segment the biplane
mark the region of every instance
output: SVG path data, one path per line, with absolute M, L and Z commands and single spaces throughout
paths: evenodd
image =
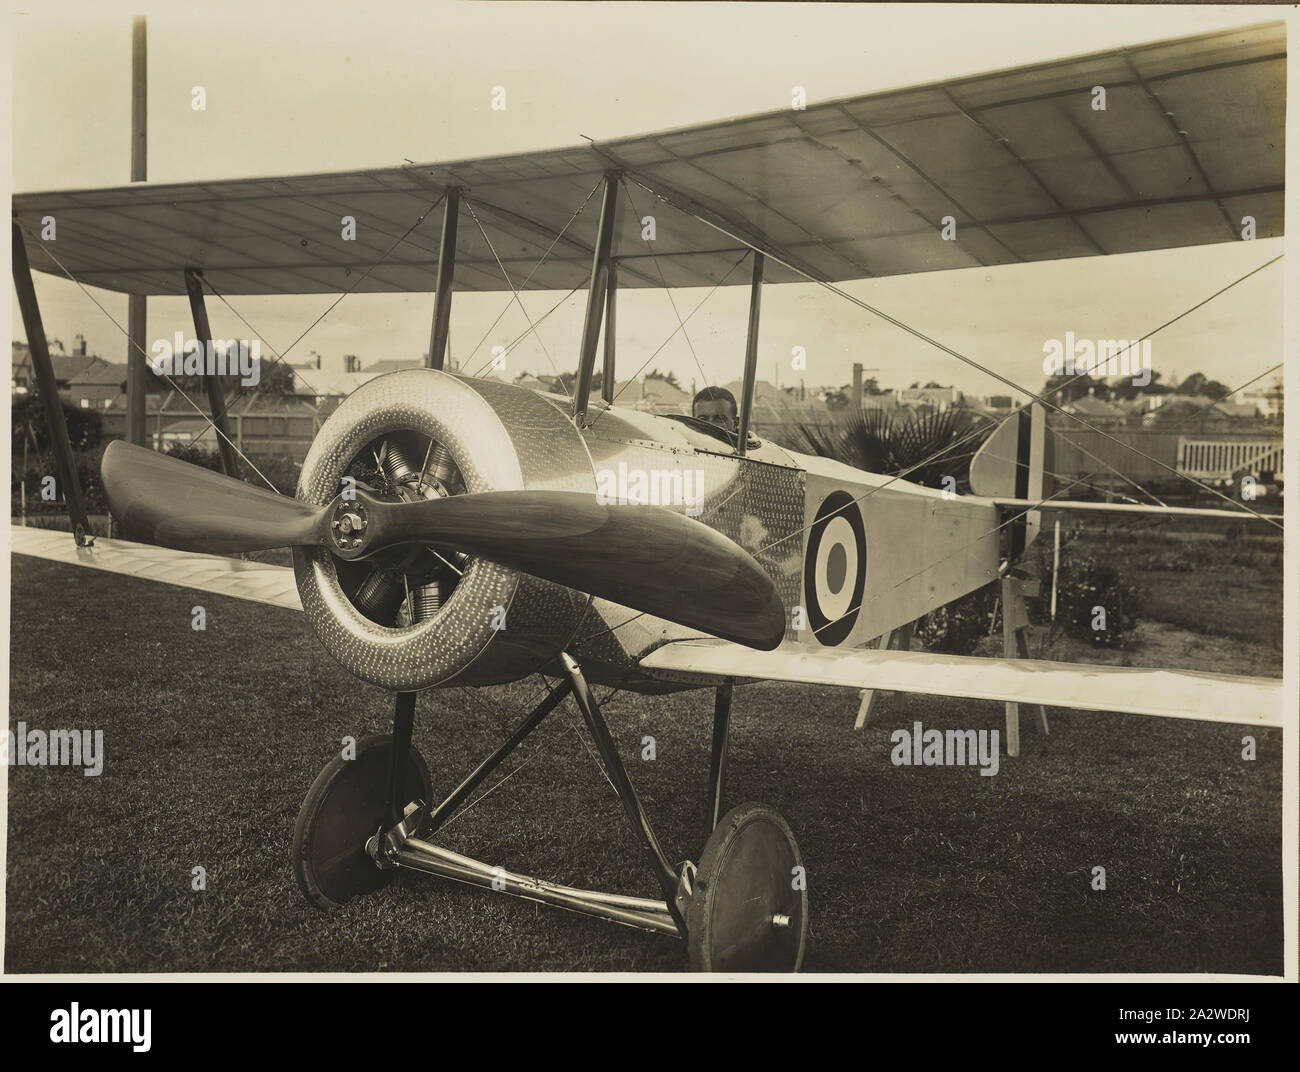
M 847 280 L 1238 241 L 1248 216 L 1259 238 L 1283 234 L 1285 36 L 1280 22 L 1139 46 L 667 132 L 513 156 L 332 174 L 24 194 L 14 197 L 14 281 L 56 439 L 75 535 L 13 528 L 13 551 L 303 611 L 331 656 L 358 679 L 396 694 L 393 730 L 328 763 L 309 789 L 291 840 L 295 872 L 305 897 L 326 910 L 377 889 L 399 870 L 414 870 L 685 939 L 695 970 L 797 970 L 805 953 L 809 913 L 798 843 L 783 816 L 752 801 L 725 809 L 728 738 L 734 686 L 753 681 L 801 682 L 996 700 L 1008 704 L 1008 752 L 1017 754 L 1019 703 L 1267 726 L 1284 724 L 1281 680 L 1032 660 L 1012 635 L 1026 580 L 1020 565 L 1044 511 L 1241 519 L 1280 528 L 1280 519 L 1216 491 L 1220 508 L 1073 501 L 1051 490 L 1051 396 L 1019 388 L 1031 400 L 1002 421 L 971 462 L 969 494 L 954 494 L 765 443 L 751 433 L 763 285 L 811 281 L 883 316 L 836 285 Z M 101 477 L 121 538 L 92 537 L 74 478 L 30 267 L 128 295 L 190 295 L 197 339 L 210 339 L 204 296 L 430 291 L 435 295 L 428 366 L 378 376 L 357 389 L 325 420 L 306 457 L 294 499 L 240 478 L 217 383 L 203 412 L 221 436 L 222 474 L 125 442 L 109 444 Z M 659 888 L 651 898 L 575 888 L 490 866 L 437 845 L 438 829 L 557 705 L 576 703 Z M 718 288 L 745 263 L 751 307 L 736 431 L 619 404 L 615 388 L 616 298 L 622 287 Z M 712 690 L 714 703 L 706 837 L 697 859 L 675 862 L 663 850 L 594 694 L 596 684 L 652 694 Z M 579 291 L 587 299 L 571 396 L 534 390 L 445 368 L 454 292 Z M 430 688 L 507 684 L 540 673 L 548 693 L 499 747 L 441 798 L 411 736 L 418 692 Z M 1010 646 L 1001 660 L 872 646 L 935 609 L 989 584 L 1001 584 Z M 610 473 L 640 473 L 663 494 L 603 494 Z M 233 556 L 291 547 L 292 569 Z M 641 240 L 641 210 L 663 213 L 652 248 Z M 356 241 L 338 241 L 343 215 L 360 221 Z M 673 499 L 689 474 L 700 494 Z M 893 320 L 963 362 L 970 359 Z M 58 241 L 39 238 L 52 216 Z

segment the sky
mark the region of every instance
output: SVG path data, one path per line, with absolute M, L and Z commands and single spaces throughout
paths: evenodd
M 106 0 L 93 6 L 52 2 L 12 15 L 13 184 L 18 191 L 120 185 L 129 180 L 130 18 L 138 12 L 149 16 L 149 179 L 168 182 L 343 170 L 543 149 L 787 107 L 792 84 L 805 86 L 811 102 L 1272 19 L 1280 9 L 973 5 L 935 9 L 921 5 L 404 3 L 210 4 L 181 11 Z M 845 289 L 1019 384 L 1041 388 L 1044 340 L 1063 337 L 1132 338 L 1146 333 L 1283 251 L 1281 238 L 1188 249 L 887 278 L 846 284 Z M 889 388 L 934 380 L 976 395 L 1008 393 L 1002 384 L 812 284 L 765 287 L 759 353 L 759 377 L 785 385 L 847 384 L 855 361 Z M 233 298 L 234 306 L 276 352 L 294 344 L 290 361 L 358 355 L 362 362 L 419 357 L 428 347 L 432 294 L 348 296 L 300 341 L 294 341 L 334 300 L 329 296 Z M 1153 339 L 1152 364 L 1168 383 L 1198 370 L 1235 388 L 1281 360 L 1283 272 L 1279 262 Z M 646 366 L 674 371 L 684 386 L 737 379 L 744 353 L 747 286 L 715 292 L 678 336 L 656 353 L 678 322 L 663 290 L 624 291 L 619 298 L 619 377 Z M 48 335 L 70 346 L 77 333 L 108 360 L 124 361 L 127 341 L 109 317 L 71 283 L 38 273 L 37 288 Z M 457 294 L 452 317 L 451 355 L 473 371 L 528 328 L 515 308 L 484 338 L 509 294 Z M 584 304 L 581 292 L 541 324 L 542 347 L 529 340 L 511 353 L 507 372 L 573 370 Z M 151 298 L 147 329 L 150 340 L 193 329 L 184 298 Z M 230 311 L 210 300 L 209 311 L 217 337 L 248 335 Z M 125 324 L 126 298 L 90 290 L 114 321 Z M 563 296 L 533 292 L 522 299 L 535 320 Z M 684 315 L 707 296 L 704 290 L 678 290 L 672 297 Z M 500 84 L 509 92 L 506 111 L 491 111 L 489 94 Z M 192 86 L 205 87 L 207 111 L 190 108 Z M 790 368 L 795 346 L 807 350 L 807 371 Z M 15 304 L 12 335 L 24 338 Z

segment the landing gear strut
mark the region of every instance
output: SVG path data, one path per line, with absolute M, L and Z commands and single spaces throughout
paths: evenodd
M 795 971 L 802 962 L 807 930 L 807 899 L 801 855 L 785 820 L 762 804 L 742 804 L 720 818 L 732 687 L 722 685 L 717 693 L 707 807 L 711 832 L 698 867 L 688 860 L 674 868 L 653 830 L 592 691 L 575 659 L 563 652 L 557 661 L 561 678 L 505 742 L 461 782 L 441 804 L 431 809 L 432 785 L 425 762 L 411 744 L 415 694 L 398 693 L 392 735 L 369 737 L 357 744 L 355 759 L 336 758 L 318 775 L 302 807 L 294 833 L 293 863 L 303 893 L 318 907 L 329 909 L 382 886 L 397 869 L 416 870 L 643 929 L 686 939 L 692 968 L 701 971 Z M 561 885 L 494 867 L 428 842 L 487 776 L 555 709 L 572 695 L 662 893 L 662 899 L 618 895 Z

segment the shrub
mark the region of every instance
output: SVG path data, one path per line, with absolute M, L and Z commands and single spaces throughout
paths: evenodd
M 929 650 L 950 654 L 965 655 L 973 653 L 983 638 L 1000 629 L 1001 613 L 997 606 L 999 586 L 995 584 L 985 586 L 927 614 L 921 621 L 917 635 Z
M 986 417 L 962 408 L 951 408 L 945 411 L 919 414 L 896 420 L 894 416 L 878 409 L 851 412 L 845 420 L 798 422 L 789 438 L 791 449 L 835 459 L 865 471 L 892 476 L 906 473 L 907 481 L 929 487 L 951 489 L 960 494 L 969 493 L 969 465 L 975 452 L 996 425 Z
M 19 450 L 13 455 L 11 470 L 11 514 L 18 515 L 21 503 L 20 486 L 26 484 L 28 514 L 45 512 L 62 514 L 67 511 L 59 488 L 60 498 L 54 502 L 46 502 L 40 498 L 43 477 L 57 475 L 57 466 L 52 451 L 29 452 L 25 472 L 22 468 L 22 454 Z M 92 449 L 74 452 L 74 461 L 86 508 L 88 513 L 101 513 L 107 510 L 100 474 L 100 464 L 104 450 L 102 445 Z
M 296 492 L 301 465 L 289 455 L 272 454 L 268 455 L 250 455 L 248 461 L 236 456 L 240 474 L 243 479 L 259 487 L 265 487 L 264 481 L 250 467 L 249 462 L 274 485 L 278 492 L 292 497 Z M 218 450 L 205 448 L 189 443 L 177 443 L 168 447 L 166 453 L 170 456 L 220 473 L 222 467 Z
M 1068 634 L 1101 647 L 1113 647 L 1122 645 L 1124 636 L 1135 628 L 1140 607 L 1140 592 L 1136 586 L 1124 580 L 1119 570 L 1109 562 L 1091 555 L 1072 555 L 1063 557 L 1057 584 L 1057 625 Z M 1050 598 L 1050 574 L 1044 584 L 1041 599 Z M 1096 628 L 1103 618 L 1098 609 L 1104 612 L 1104 628 Z
M 20 444 L 12 456 L 11 477 L 11 516 L 17 516 L 20 511 L 20 485 L 26 484 L 28 515 L 44 514 L 65 515 L 66 508 L 60 488 L 60 498 L 53 503 L 40 499 L 42 478 L 58 473 L 53 453 L 48 450 L 36 452 L 29 449 L 25 472 Z M 74 451 L 74 460 L 87 511 L 91 514 L 101 514 L 109 511 L 99 472 L 106 444 L 100 444 L 90 449 Z M 300 464 L 288 455 L 253 455 L 250 460 L 275 486 L 280 493 L 292 497 L 296 492 Z M 189 444 L 174 444 L 166 450 L 169 455 L 213 471 L 221 471 L 220 457 L 216 450 L 208 450 Z M 247 462 L 239 459 L 241 476 L 253 486 L 266 487 L 260 477 L 250 469 Z
M 13 449 L 21 453 L 24 438 L 30 436 L 28 444 L 38 450 L 49 450 L 50 436 L 44 406 L 39 396 L 33 392 L 26 395 L 14 397 L 11 402 L 11 431 Z M 61 405 L 70 441 L 74 450 L 85 450 L 96 446 L 102 438 L 102 416 L 97 410 L 83 409 L 62 401 Z

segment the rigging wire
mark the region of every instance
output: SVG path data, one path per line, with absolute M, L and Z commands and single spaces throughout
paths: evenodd
M 1147 454 L 1131 444 L 1127 444 L 1092 424 L 1077 414 L 1072 414 L 1046 400 L 1052 392 L 1038 393 L 1030 391 L 1004 376 L 862 300 L 857 298 L 830 282 L 816 277 L 772 253 L 762 250 L 749 241 L 689 209 L 677 204 L 670 196 L 665 195 L 633 176 L 633 180 L 650 194 L 719 232 L 757 252 L 761 252 L 795 273 L 824 288 L 918 339 L 983 372 L 1016 391 L 1057 411 L 1163 469 L 1192 483 L 1204 491 L 1229 503 L 1235 508 L 1280 527 L 1263 515 Z M 1282 259 L 1283 254 L 1279 254 L 1181 313 L 1156 329 L 1134 341 L 1121 353 L 1193 312 L 1228 290 Z
M 278 494 L 279 490 L 244 453 L 235 442 L 212 423 L 211 419 L 179 386 L 167 373 L 159 374 L 171 385 L 172 389 L 202 417 L 209 422 L 217 433 L 232 447 L 239 456 L 270 488 Z M 149 355 L 131 336 L 129 332 L 116 319 L 66 268 L 59 259 L 42 244 L 40 248 L 51 258 L 67 278 L 75 284 L 81 291 L 127 339 L 129 344 L 139 350 L 142 358 L 148 361 Z M 35 236 L 23 226 L 24 231 L 35 240 Z
M 521 284 L 520 289 L 525 289 L 535 273 L 540 269 L 569 228 L 583 211 L 603 182 L 603 177 L 595 183 L 579 207 L 577 208 Z M 465 359 L 465 365 L 469 364 L 500 321 L 509 310 L 511 303 L 509 299 L 502 310 Z
M 535 336 L 565 393 L 569 394 L 568 389 L 549 351 L 537 330 L 537 326 L 530 317 L 494 246 L 486 232 L 470 200 L 466 197 L 464 203 L 485 242 L 488 246 L 507 286 L 511 289 L 513 301 L 519 308 L 529 326 L 529 331 Z

